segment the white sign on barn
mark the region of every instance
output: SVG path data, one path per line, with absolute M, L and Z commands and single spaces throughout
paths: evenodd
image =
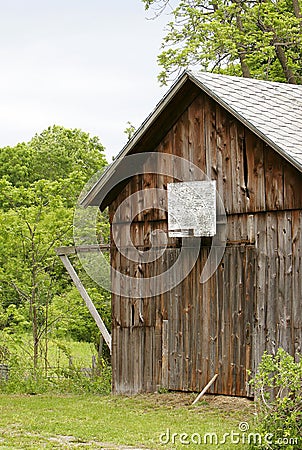
M 213 237 L 216 233 L 216 181 L 193 181 L 191 182 L 168 183 L 167 189 L 168 191 L 168 227 L 169 237 Z

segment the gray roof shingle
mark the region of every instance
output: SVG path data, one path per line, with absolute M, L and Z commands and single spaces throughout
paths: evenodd
M 299 169 L 302 170 L 302 86 L 252 79 L 242 78 L 208 73 L 200 72 L 188 72 L 190 77 L 194 81 L 213 98 L 217 101 L 262 138 L 270 145 L 271 145 Z

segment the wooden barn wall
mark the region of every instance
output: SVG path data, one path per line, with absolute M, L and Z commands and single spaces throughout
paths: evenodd
M 217 182 L 217 188 L 225 205 L 228 221 L 228 245 L 220 266 L 211 279 L 203 285 L 199 283 L 199 277 L 209 251 L 209 242 L 204 240 L 198 260 L 189 276 L 172 290 L 156 297 L 135 299 L 131 297 L 131 285 L 128 297 L 112 296 L 113 391 L 121 393 L 131 393 L 156 390 L 160 386 L 177 390 L 200 390 L 216 372 L 219 376 L 209 392 L 244 396 L 250 394 L 247 370 L 257 367 L 264 350 L 272 351 L 281 346 L 293 354 L 301 350 L 302 334 L 302 283 L 301 279 L 302 211 L 302 175 L 251 132 L 205 95 L 201 94 L 193 102 L 167 134 L 155 151 L 181 156 L 191 161 Z M 169 239 L 168 248 L 161 258 L 152 263 L 139 265 L 126 258 L 112 245 L 111 255 L 112 265 L 123 273 L 136 277 L 150 277 L 166 271 L 176 260 L 179 254 L 180 240 Z M 132 242 L 141 249 L 150 250 L 149 236 L 154 229 L 168 230 L 166 212 L 149 209 L 135 216 L 131 226 Z M 150 174 L 133 177 L 109 208 L 111 220 L 119 204 L 134 192 L 151 188 L 165 188 L 174 178 Z M 121 244 L 133 213 L 125 207 L 115 220 Z M 191 255 L 187 253 L 188 264 Z

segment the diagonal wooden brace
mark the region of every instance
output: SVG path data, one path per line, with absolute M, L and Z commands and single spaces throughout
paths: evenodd
M 111 344 L 111 336 L 108 331 L 103 321 L 95 307 L 89 295 L 83 285 L 68 256 L 57 251 L 57 253 L 65 267 L 71 278 L 78 290 L 81 296 L 89 310 L 99 329 L 109 349 L 111 354 L 112 345 Z

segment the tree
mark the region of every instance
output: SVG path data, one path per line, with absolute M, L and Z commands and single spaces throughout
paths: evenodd
M 178 0 L 176 8 L 171 6 L 171 0 L 142 0 L 146 10 L 153 9 L 156 16 L 164 11 L 167 7 L 171 7 L 173 19 L 167 26 L 168 31 L 163 40 L 161 53 L 158 58 L 159 64 L 163 69 L 158 78 L 164 85 L 172 74 L 191 65 L 197 65 L 202 70 L 263 79 L 288 82 L 294 84 L 302 83 L 302 14 L 302 0 L 255 0 L 251 1 L 235 0 Z
M 94 173 L 105 166 L 104 150 L 97 137 L 92 138 L 86 133 L 79 130 L 69 130 L 55 125 L 37 135 L 28 143 L 18 144 L 15 148 L 6 147 L 0 150 L 0 303 L 2 311 L 0 325 L 4 328 L 16 329 L 11 326 L 20 323 L 25 327 L 30 326 L 33 339 L 33 362 L 35 369 L 38 365 L 39 347 L 43 336 L 47 336 L 49 325 L 49 308 L 54 296 L 58 296 L 70 288 L 70 281 L 54 251 L 55 246 L 72 244 L 73 210 L 83 186 Z

